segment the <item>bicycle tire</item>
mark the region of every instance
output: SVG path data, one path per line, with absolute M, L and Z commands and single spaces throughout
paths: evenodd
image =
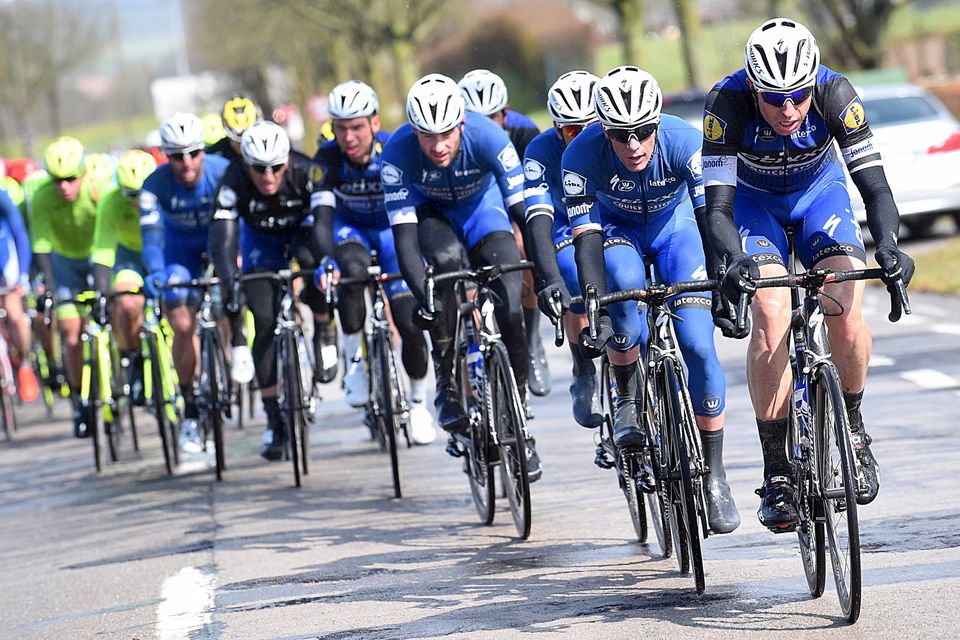
M 6 441 L 12 440 L 12 432 L 16 430 L 16 421 L 12 398 L 11 398 L 7 387 L 3 386 L 0 390 L 0 421 L 2 421 L 2 428 Z
M 157 421 L 158 430 L 166 470 L 168 475 L 173 475 L 176 462 L 171 447 L 176 449 L 176 440 L 167 416 L 166 405 L 163 388 L 163 376 L 161 370 L 160 357 L 157 351 L 158 347 L 156 335 L 151 332 L 145 334 L 143 339 L 146 345 L 147 355 L 150 365 L 149 369 L 150 385 L 150 400 L 152 411 Z
M 505 488 L 512 517 L 519 537 L 525 540 L 530 534 L 532 513 L 525 430 L 525 415 L 520 405 L 519 394 L 506 348 L 501 342 L 492 343 L 488 359 L 488 382 L 492 402 L 494 426 L 498 441 L 501 479 Z
M 298 327 L 294 336 L 297 347 L 297 367 L 300 395 L 300 402 L 296 410 L 302 475 L 309 475 L 309 462 L 308 458 L 309 444 L 309 430 L 311 422 L 307 417 L 307 411 L 310 404 L 310 396 L 313 392 L 312 377 L 312 367 L 311 371 L 311 378 L 308 382 L 310 392 L 307 392 L 304 383 L 303 369 L 300 360 L 301 354 L 309 356 L 302 331 Z
M 224 430 L 223 432 L 224 414 L 223 409 L 228 405 L 231 386 L 227 370 L 224 353 L 219 337 L 219 330 L 214 330 L 209 341 L 210 355 L 211 360 L 210 364 L 215 384 L 212 396 L 214 400 L 212 415 L 212 423 L 214 440 L 216 472 L 217 480 L 222 480 L 223 473 L 226 469 Z
M 679 469 L 680 464 L 678 447 L 676 442 L 678 433 L 674 426 L 674 408 L 671 399 L 673 388 L 667 385 L 666 367 L 661 365 L 656 372 L 654 381 L 657 406 L 656 413 L 658 423 L 661 427 L 660 435 L 662 467 L 663 502 L 670 527 L 673 550 L 676 556 L 680 573 L 686 576 L 690 571 L 690 559 L 687 524 L 681 500 Z
M 685 401 L 682 385 L 686 384 L 679 376 L 678 370 L 679 364 L 671 359 L 664 361 L 664 375 L 665 387 L 674 391 L 669 394 L 672 420 L 665 424 L 675 430 L 674 444 L 676 448 L 679 476 L 678 488 L 680 500 L 678 506 L 680 510 L 678 516 L 682 518 L 686 529 L 686 541 L 689 553 L 690 564 L 694 577 L 695 587 L 698 594 L 702 594 L 705 589 L 705 578 L 703 565 L 701 541 L 699 532 L 700 514 L 697 507 L 691 463 L 692 462 L 687 438 L 692 428 L 690 423 L 694 420 L 692 411 Z
M 461 395 L 462 404 L 469 418 L 468 442 L 466 449 L 465 471 L 467 475 L 474 505 L 481 521 L 485 525 L 490 525 L 494 522 L 496 494 L 493 466 L 490 459 L 491 450 L 489 421 L 492 415 L 492 409 L 489 402 L 490 395 L 485 387 L 478 388 L 479 396 L 475 395 L 470 383 L 466 360 L 467 342 L 465 324 L 471 320 L 464 318 L 460 323 L 454 369 Z M 485 368 L 481 367 L 481 375 L 486 376 Z
M 646 462 L 653 471 L 655 488 L 654 492 L 644 494 L 649 520 L 652 524 L 663 559 L 673 555 L 673 538 L 668 519 L 669 509 L 665 507 L 666 488 L 664 484 L 660 451 L 660 434 L 656 419 L 656 408 L 651 387 L 651 381 L 644 367 L 641 368 L 644 385 L 644 403 L 640 418 L 647 435 L 648 444 L 643 453 Z
M 397 443 L 398 419 L 394 402 L 394 382 L 391 370 L 392 346 L 391 340 L 380 331 L 374 332 L 370 351 L 376 364 L 377 371 L 375 391 L 379 408 L 380 428 L 384 435 L 390 459 L 391 475 L 395 498 L 402 498 L 402 478 L 399 464 Z
M 822 595 L 825 585 L 825 545 L 822 503 L 817 494 L 816 463 L 812 448 L 813 438 L 799 438 L 801 449 L 797 448 L 799 429 L 795 407 L 791 405 L 788 420 L 788 451 L 792 452 L 793 472 L 797 488 L 797 532 L 800 555 L 808 587 L 812 597 L 817 598 Z
M 837 371 L 833 364 L 823 363 L 815 372 L 814 411 L 819 467 L 825 524 L 825 533 L 828 543 L 836 588 L 844 618 L 851 623 L 856 622 L 860 613 L 862 597 L 862 585 L 859 526 L 856 501 L 857 483 L 853 469 L 852 448 L 849 436 L 849 426 Z
M 100 357 L 101 403 L 101 410 L 104 416 L 104 431 L 108 445 L 108 449 L 111 462 L 118 462 L 124 426 L 123 422 L 123 415 L 120 410 L 118 398 L 122 395 L 114 388 L 117 381 L 112 347 L 109 335 L 104 332 L 97 340 L 107 340 Z M 102 360 L 106 355 L 106 363 Z
M 83 418 L 86 422 L 86 427 L 92 439 L 95 467 L 98 473 L 102 472 L 101 451 L 101 446 L 99 438 L 99 412 L 96 407 L 96 400 L 99 396 L 99 372 L 96 345 L 90 343 L 95 338 L 91 338 L 84 342 L 84 347 L 90 351 L 84 366 L 90 378 L 86 386 L 87 396 L 86 400 L 81 396 L 81 409 Z M 81 388 L 85 386 L 81 382 Z
M 610 450 L 614 452 L 614 468 L 617 474 L 618 485 L 626 500 L 631 523 L 638 542 L 645 543 L 648 536 L 644 503 L 640 499 L 636 484 L 632 479 L 633 473 L 631 466 L 613 443 L 613 437 L 614 393 L 612 383 L 611 366 L 605 352 L 601 357 L 600 366 L 600 397 L 602 421 L 600 427 L 601 446 L 605 451 Z
M 299 366 L 296 360 L 296 350 L 290 333 L 284 332 L 277 337 L 278 377 L 278 390 L 282 390 L 282 395 L 278 398 L 286 436 L 286 454 L 292 462 L 295 487 L 300 488 L 302 483 L 300 465 L 300 458 L 297 437 L 296 412 L 294 408 L 298 400 L 300 392 L 297 382 L 299 377 Z M 279 377 L 283 369 L 282 384 Z

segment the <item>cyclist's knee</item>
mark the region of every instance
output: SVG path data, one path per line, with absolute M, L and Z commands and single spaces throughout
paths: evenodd
M 607 346 L 619 352 L 626 352 L 641 342 L 642 328 L 643 329 L 640 315 L 635 302 L 622 302 L 607 307 L 614 330 L 614 336 Z

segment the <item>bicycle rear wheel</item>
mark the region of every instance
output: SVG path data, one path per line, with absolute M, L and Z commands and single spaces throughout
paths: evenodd
M 844 617 L 852 624 L 858 619 L 861 606 L 861 565 L 859 527 L 856 502 L 857 482 L 854 472 L 848 422 L 838 374 L 833 364 L 822 364 L 816 372 L 814 397 L 816 402 L 814 411 L 819 467 L 825 524 L 825 529 L 838 596 Z
M 14 403 L 7 386 L 3 385 L 0 389 L 0 421 L 2 421 L 2 429 L 6 440 L 11 440 L 11 433 L 16 430 L 16 419 L 14 409 Z
M 86 428 L 92 440 L 95 463 L 95 467 L 98 473 L 102 471 L 100 433 L 100 423 L 101 413 L 96 406 L 100 391 L 99 368 L 96 346 L 89 341 L 85 342 L 84 348 L 89 350 L 82 375 L 87 378 L 81 382 L 81 406 L 82 418 L 86 424 Z
M 156 419 L 160 438 L 165 467 L 168 475 L 172 475 L 177 462 L 175 451 L 176 447 L 175 427 L 171 422 L 167 414 L 166 400 L 164 389 L 164 380 L 156 335 L 151 332 L 145 334 L 143 339 L 146 345 L 147 355 L 149 363 L 149 371 L 144 373 L 145 383 L 149 379 L 149 390 L 148 394 L 151 410 Z
M 398 458 L 397 443 L 397 435 L 399 428 L 399 421 L 394 400 L 396 390 L 395 386 L 392 345 L 389 338 L 381 331 L 374 331 L 371 347 L 372 361 L 377 369 L 377 375 L 371 377 L 375 380 L 376 394 L 379 407 L 378 415 L 380 422 L 379 428 L 383 435 L 390 459 L 391 467 L 391 474 L 395 498 L 402 498 L 402 481 Z
M 495 463 L 491 461 L 491 455 L 495 450 L 490 441 L 490 423 L 493 413 L 489 388 L 482 383 L 477 389 L 473 389 L 470 382 L 466 359 L 468 340 L 465 331 L 465 323 L 469 321 L 465 319 L 461 321 L 457 342 L 458 346 L 454 367 L 457 377 L 463 406 L 469 419 L 469 435 L 466 439 L 464 471 L 467 475 L 474 504 L 481 521 L 485 525 L 491 525 L 494 519 L 496 494 L 493 467 Z M 481 367 L 481 376 L 487 375 Z
M 488 380 L 492 402 L 494 427 L 499 447 L 500 473 L 517 532 L 521 539 L 528 539 L 531 527 L 531 501 L 525 433 L 525 415 L 520 405 L 519 395 L 505 346 L 501 343 L 492 343 L 488 361 Z
M 812 431 L 807 431 L 812 437 L 799 437 L 801 426 L 798 422 L 795 409 L 791 406 L 789 417 L 788 434 L 788 450 L 792 453 L 793 473 L 797 488 L 797 504 L 798 514 L 797 533 L 800 553 L 805 575 L 811 595 L 816 598 L 822 595 L 825 584 L 825 558 L 824 527 L 822 503 L 817 494 L 817 465 L 813 450 L 813 442 Z M 810 429 L 810 424 L 802 428 Z

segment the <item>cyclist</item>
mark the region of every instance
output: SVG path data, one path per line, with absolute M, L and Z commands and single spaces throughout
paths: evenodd
M 789 292 L 781 287 L 754 292 L 750 279 L 786 274 L 787 244 L 784 227 L 794 228 L 797 255 L 805 268 L 863 269 L 866 258 L 860 227 L 852 212 L 844 175 L 833 146 L 836 139 L 850 174 L 865 202 L 868 224 L 877 245 L 875 257 L 885 272 L 888 287 L 900 276 L 908 284 L 914 270 L 913 260 L 897 248 L 898 215 L 860 98 L 845 77 L 820 64 L 816 39 L 801 23 L 780 17 L 764 23 L 752 33 L 745 48 L 745 67 L 719 82 L 709 94 L 704 114 L 703 157 L 706 191 L 704 241 L 728 267 L 722 290 L 728 301 L 738 301 L 741 292 L 754 297 L 752 333 L 747 356 L 747 375 L 763 453 L 764 477 L 758 518 L 772 531 L 792 531 L 796 520 L 793 485 L 785 445 L 791 388 L 786 339 L 791 320 Z M 879 489 L 879 471 L 859 412 L 871 347 L 871 335 L 862 315 L 863 281 L 827 285 L 826 314 L 833 359 L 839 370 L 856 452 L 870 488 L 857 502 L 871 502 Z M 721 310 L 714 321 L 727 335 L 737 333 L 728 315 Z
M 338 85 L 330 92 L 328 109 L 332 118 L 335 139 L 322 145 L 315 156 L 317 178 L 313 185 L 312 208 L 319 224 L 321 253 L 348 277 L 364 277 L 370 262 L 370 250 L 376 250 L 382 273 L 399 272 L 392 231 L 386 213 L 380 177 L 381 154 L 390 134 L 380 131 L 379 100 L 373 89 L 365 83 L 352 80 Z M 433 417 L 425 405 L 427 386 L 427 346 L 423 331 L 412 322 L 416 302 L 404 280 L 397 280 L 385 286 L 392 318 L 402 338 L 401 358 L 410 381 L 410 437 L 416 444 L 428 444 L 437 436 Z M 362 288 L 344 288 L 339 296 L 338 307 L 343 335 L 342 344 L 346 358 L 350 360 L 344 375 L 345 398 L 351 406 L 362 407 L 368 402 L 367 376 L 362 360 L 361 342 L 366 306 Z M 323 272 L 318 270 L 316 283 L 323 288 Z
M 209 153 L 211 147 L 225 138 L 226 134 L 221 115 L 213 112 L 209 112 L 200 116 L 204 126 L 204 143 Z
M 301 269 L 313 269 L 319 264 L 318 223 L 310 213 L 311 161 L 305 156 L 291 151 L 288 136 L 278 124 L 262 120 L 245 130 L 241 144 L 242 157 L 231 163 L 217 192 L 217 205 L 210 231 L 210 253 L 218 274 L 229 283 L 237 274 L 237 256 L 241 255 L 243 272 L 276 271 L 289 266 L 289 256 L 295 257 Z M 255 371 L 268 424 L 261 455 L 268 460 L 279 460 L 283 455 L 285 436 L 276 390 L 277 376 L 273 331 L 276 320 L 275 303 L 278 283 L 261 279 L 244 284 L 244 296 L 254 318 L 255 334 L 252 347 Z M 317 325 L 326 323 L 326 302 L 310 280 L 304 287 L 299 298 L 314 311 L 314 344 L 318 361 L 322 346 Z
M 564 298 L 580 294 L 572 240 L 563 193 L 561 177 L 561 158 L 565 148 L 586 127 L 597 120 L 593 99 L 593 89 L 598 77 L 586 71 L 572 71 L 562 75 L 548 90 L 547 108 L 554 122 L 553 129 L 540 134 L 528 146 L 523 165 L 525 180 L 524 199 L 526 208 L 529 251 L 537 266 L 538 286 L 541 292 L 541 309 L 556 321 L 552 298 L 554 289 L 561 291 Z M 574 339 L 569 344 L 573 359 L 573 379 L 569 390 L 573 399 L 573 415 L 578 424 L 587 427 L 598 427 L 602 419 L 597 391 L 596 369 L 592 360 L 581 355 Z M 587 323 L 582 305 L 564 316 L 568 336 L 576 336 Z M 634 251 L 628 244 L 611 240 L 604 244 L 608 266 L 621 262 L 614 256 L 615 252 Z
M 17 389 L 22 401 L 33 402 L 39 395 L 39 385 L 32 367 L 27 359 L 33 345 L 29 320 L 25 316 L 23 298 L 29 288 L 29 271 L 32 255 L 29 236 L 19 209 L 4 189 L 0 189 L 0 288 L 5 292 L 0 299 L 0 304 L 6 313 L 6 319 L 11 341 L 17 350 L 20 360 L 16 367 Z
M 615 67 L 599 80 L 594 90 L 595 107 L 602 127 L 589 127 L 569 145 L 562 158 L 562 176 L 581 289 L 592 283 L 601 292 L 645 286 L 645 259 L 652 264 L 659 280 L 665 283 L 707 278 L 704 253 L 693 213 L 704 206 L 699 131 L 680 118 L 661 113 L 662 93 L 652 75 L 633 66 Z M 688 373 L 693 408 L 710 474 L 705 485 L 709 525 L 715 533 L 729 533 L 739 525 L 739 517 L 727 482 L 722 460 L 725 389 L 725 378 L 715 350 L 710 294 L 679 296 L 670 301 L 671 309 L 681 320 L 674 328 Z M 637 404 L 642 401 L 637 363 L 641 344 L 645 339 L 645 323 L 634 301 L 608 306 L 594 340 L 585 328 L 580 334 L 580 349 L 593 358 L 606 346 L 617 388 L 613 438 L 616 446 L 641 447 L 647 438 L 638 424 Z M 602 246 L 605 238 L 619 238 L 635 250 L 616 253 L 617 264 L 606 266 Z
M 189 280 L 204 276 L 208 231 L 213 215 L 216 189 L 229 163 L 225 158 L 204 155 L 203 124 L 195 114 L 175 113 L 160 126 L 161 146 L 169 161 L 155 170 L 143 183 L 140 194 L 140 223 L 142 234 L 142 259 L 147 276 L 145 286 L 148 295 L 159 299 L 160 293 L 154 284 Z M 198 292 L 184 289 L 170 289 L 163 296 L 164 310 L 174 332 L 173 356 L 184 400 L 184 419 L 180 428 L 179 446 L 186 453 L 197 453 L 204 450 L 197 424 L 198 413 L 193 390 L 199 348 L 195 341 L 196 313 L 200 301 Z M 234 380 L 252 379 L 252 361 L 248 349 L 234 348 L 231 352 L 231 370 Z
M 441 74 L 429 74 L 416 81 L 409 91 L 405 107 L 409 122 L 395 132 L 384 148 L 381 164 L 381 179 L 387 211 L 393 230 L 400 269 L 417 302 L 413 321 L 431 334 L 436 382 L 435 402 L 441 427 L 451 433 L 466 431 L 467 421 L 454 378 L 456 312 L 452 282 L 437 288 L 435 314 L 426 307 L 424 258 L 435 266 L 437 274 L 461 268 L 464 247 L 472 264 L 479 266 L 517 262 L 520 258 L 511 225 L 511 218 L 523 225 L 522 174 L 517 152 L 502 129 L 480 114 L 466 113 L 457 83 Z M 496 307 L 498 324 L 509 353 L 522 402 L 527 407 L 526 388 L 529 358 L 520 302 L 522 279 L 517 271 L 493 281 L 492 289 L 502 303 Z M 528 443 L 531 479 L 538 478 L 542 470 L 532 439 Z
M 141 189 L 145 180 L 157 167 L 153 156 L 143 150 L 130 150 L 120 158 L 117 168 L 118 187 L 105 194 L 99 203 L 93 240 L 92 255 L 95 289 L 100 292 L 115 291 L 140 292 L 144 286 L 139 202 Z M 115 337 L 123 358 L 129 363 L 131 394 L 135 404 L 144 403 L 143 370 L 139 335 L 144 319 L 144 300 L 142 295 L 126 295 L 116 299 L 111 319 Z
M 219 155 L 230 161 L 240 157 L 240 149 L 242 136 L 245 130 L 262 118 L 261 110 L 258 104 L 246 94 L 239 93 L 233 95 L 226 100 L 221 111 L 222 126 L 224 135 L 214 143 L 207 143 L 206 153 Z
M 524 157 L 527 146 L 540 132 L 535 123 L 527 116 L 509 108 L 507 88 L 500 76 L 486 69 L 476 69 L 467 73 L 458 83 L 464 100 L 466 110 L 482 114 L 494 121 L 506 131 L 520 158 Z M 522 302 L 525 326 L 530 356 L 529 388 L 535 395 L 542 396 L 550 393 L 551 379 L 539 330 L 540 317 L 532 274 L 526 271 L 523 275 L 524 285 Z M 523 237 L 519 225 L 514 221 L 513 230 L 522 260 L 526 258 Z
M 109 154 L 103 153 L 90 153 L 85 155 L 84 160 L 85 173 L 89 175 L 98 183 L 108 184 L 114 181 L 115 171 L 114 160 Z
M 77 306 L 65 302 L 89 288 L 88 280 L 92 270 L 90 258 L 98 201 L 110 186 L 99 183 L 84 171 L 84 149 L 79 140 L 64 135 L 52 141 L 45 150 L 44 158 L 49 178 L 37 187 L 30 202 L 32 247 L 36 264 L 48 287 L 52 287 L 59 302 L 56 309 L 57 323 L 63 349 L 66 372 L 74 397 L 74 436 L 87 437 L 89 433 L 77 399 L 82 365 L 81 333 L 83 320 Z

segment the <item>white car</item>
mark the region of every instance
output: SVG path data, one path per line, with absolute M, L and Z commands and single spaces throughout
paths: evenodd
M 899 210 L 902 224 L 916 237 L 928 232 L 936 218 L 945 213 L 960 214 L 960 124 L 937 98 L 922 88 L 911 84 L 867 86 L 860 91 L 868 123 L 882 157 L 886 176 Z M 866 221 L 864 207 L 858 190 L 847 176 L 853 209 L 862 223 Z

